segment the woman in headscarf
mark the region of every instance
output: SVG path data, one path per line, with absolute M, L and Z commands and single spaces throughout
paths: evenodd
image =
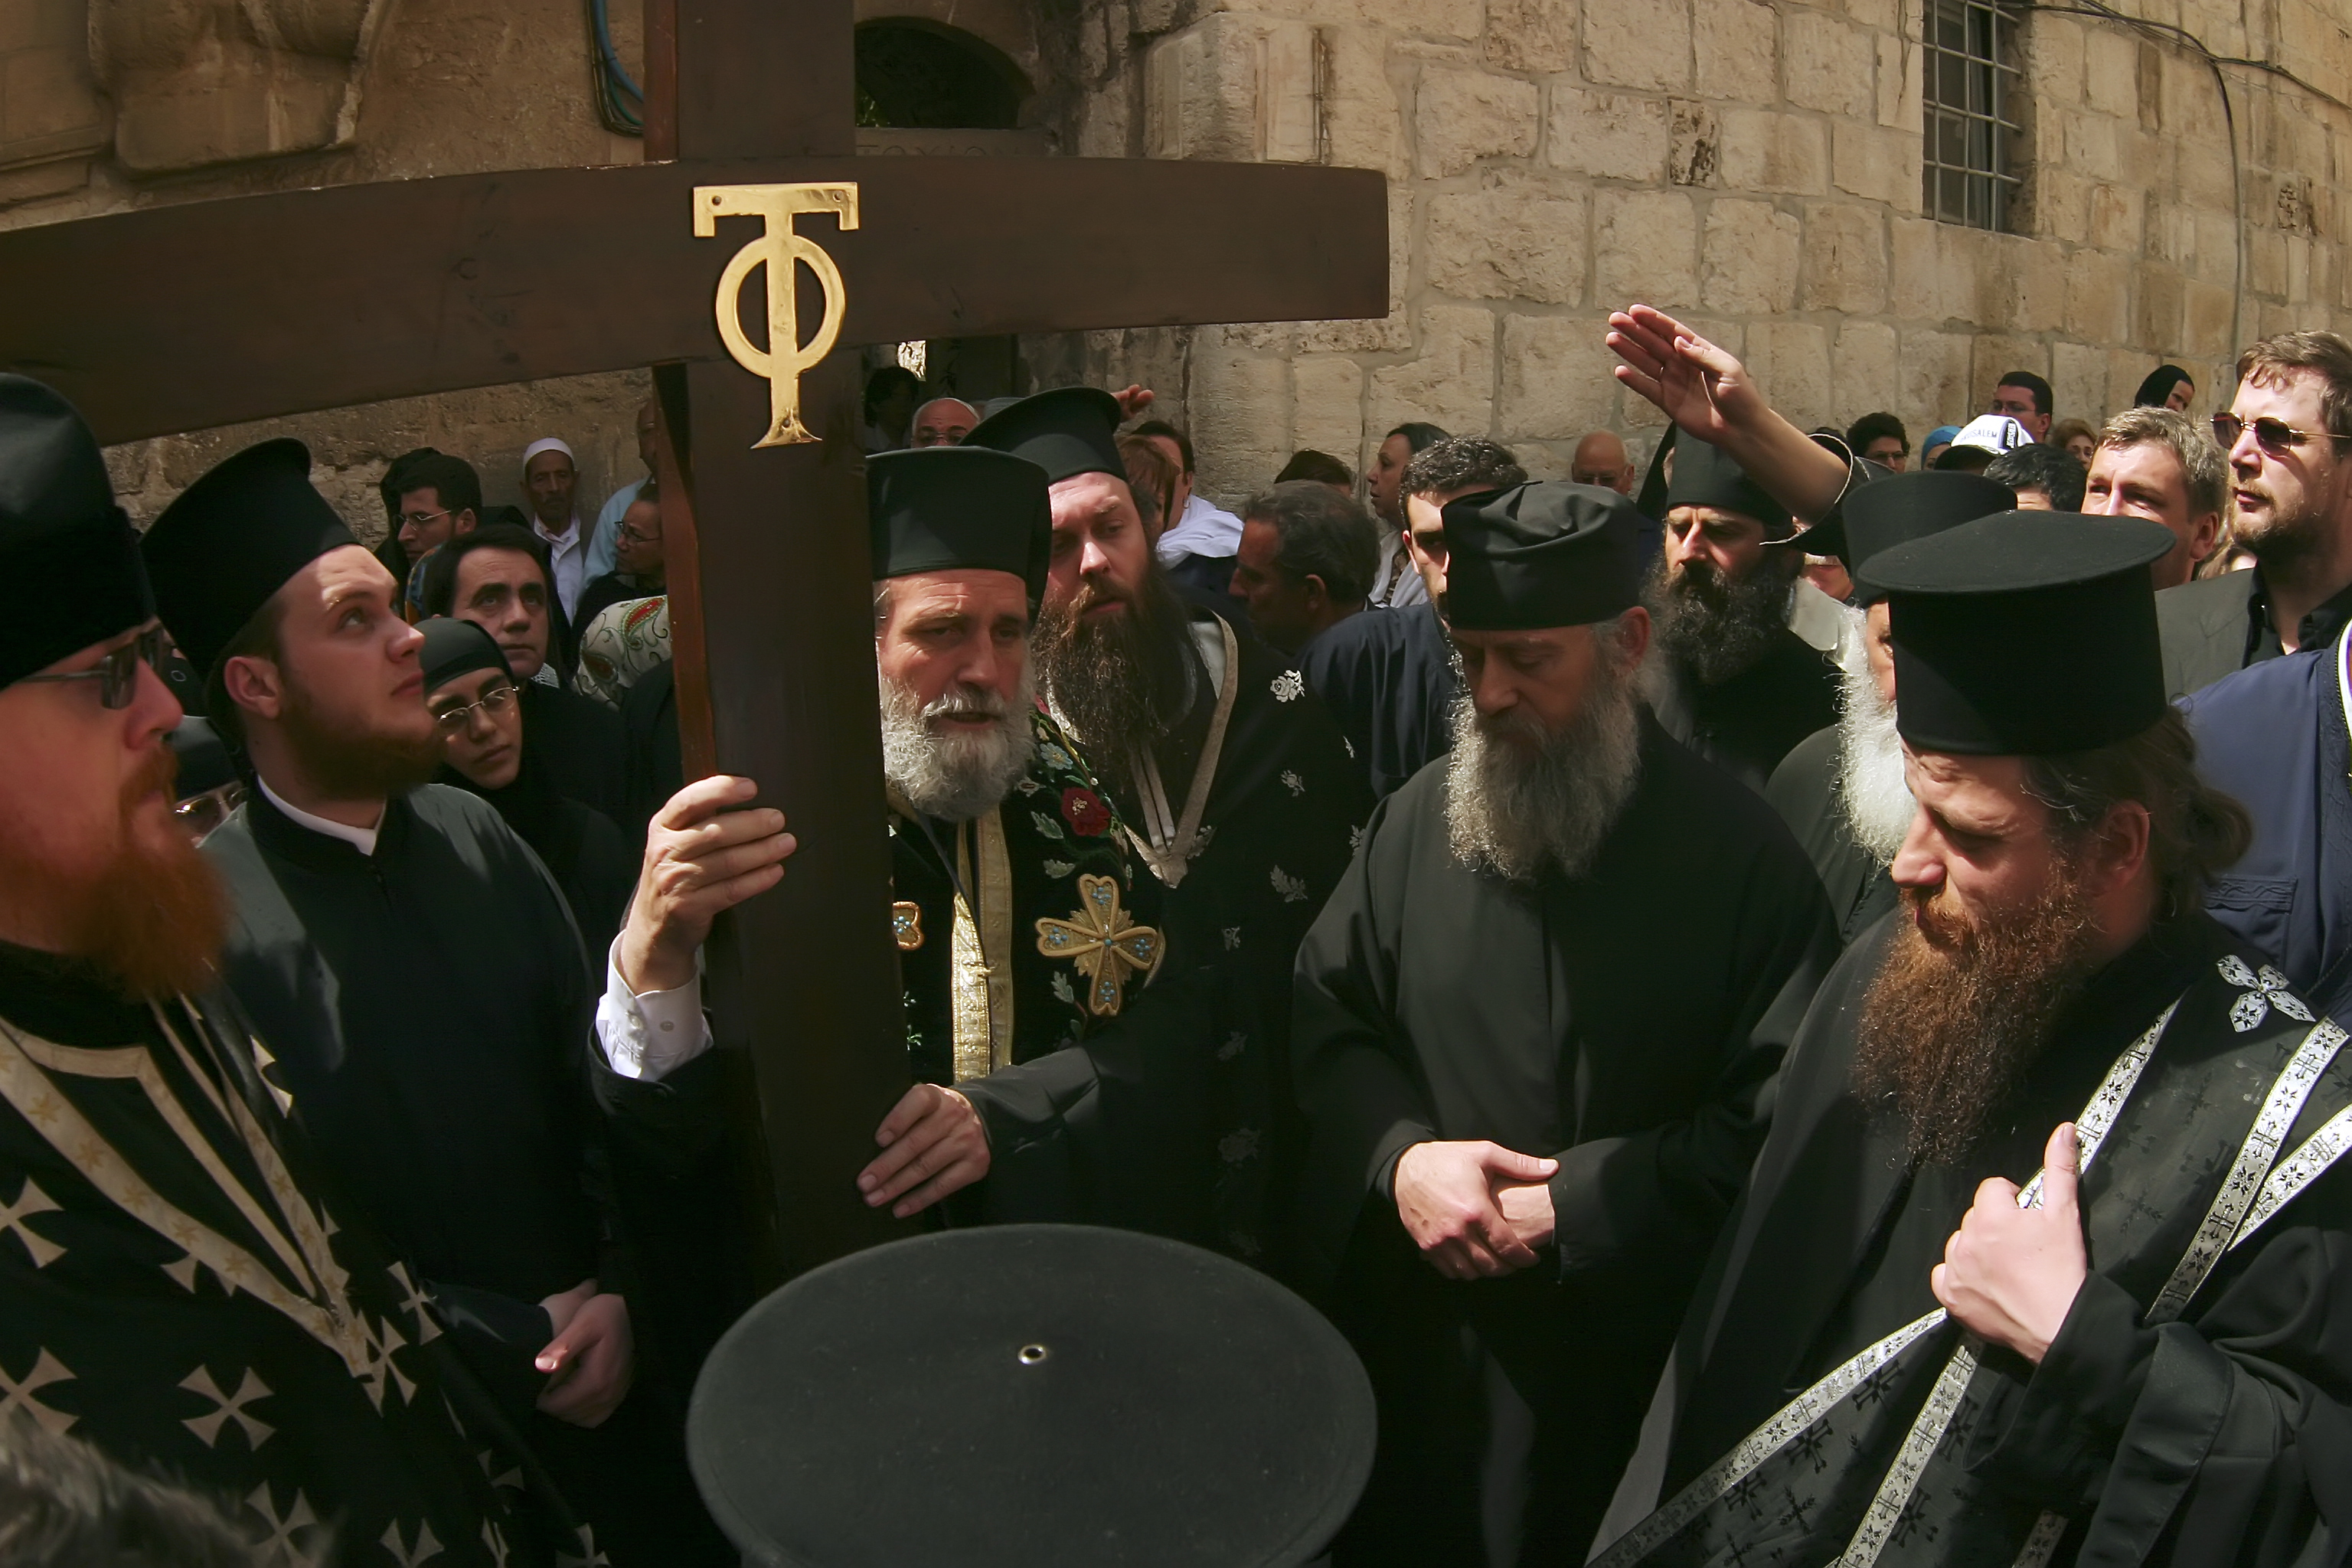
M 2165 408 L 2177 412 L 2185 412 L 2193 397 L 2196 386 L 2187 371 L 2172 363 L 2162 363 L 2143 380 L 2134 397 L 2135 406 Z

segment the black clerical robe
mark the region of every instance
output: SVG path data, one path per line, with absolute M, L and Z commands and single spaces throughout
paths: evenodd
M 608 951 L 625 916 L 642 861 L 642 842 L 633 847 L 610 817 L 582 802 L 558 794 L 536 757 L 526 754 L 517 778 L 503 789 L 486 789 L 445 766 L 439 782 L 486 799 L 539 858 L 556 882 L 578 928 L 591 965 Z
M 520 683 L 523 714 L 523 745 L 526 755 L 535 760 L 559 794 L 580 801 L 619 823 L 628 811 L 626 733 L 621 717 L 604 704 L 568 689 L 532 680 Z
M 1784 628 L 1775 630 L 1766 651 L 1756 662 L 1726 680 L 1707 686 L 1668 658 L 1654 658 L 1644 682 L 1652 705 L 1668 732 L 1760 794 L 1780 761 L 1804 738 L 1836 721 L 1839 672 L 1833 658 Z
M 551 1562 L 553 1546 L 579 1543 L 522 1501 L 513 1439 L 450 1351 L 449 1336 L 413 1273 L 379 1247 L 353 1209 L 328 1196 L 308 1146 L 256 1067 L 267 1058 L 226 995 L 132 1005 L 103 977 L 79 964 L 0 943 L 0 1411 L 91 1442 L 128 1466 L 207 1493 L 273 1548 L 314 1553 L 333 1530 L 344 1561 L 432 1561 L 454 1565 Z
M 1396 608 L 1368 610 L 1344 619 L 1312 639 L 1299 653 L 1298 663 L 1311 690 L 1337 721 L 1376 799 L 1386 797 L 1430 762 L 1451 751 L 1451 706 L 1461 689 L 1451 640 L 1434 605 L 1425 601 Z
M 1772 773 L 1764 792 L 1813 865 L 1827 894 L 1842 942 L 1849 943 L 1895 906 L 1899 898 L 1888 868 L 1857 842 L 1840 797 L 1840 730 L 1834 724 L 1816 731 L 1794 747 Z
M 2336 1560 L 2352 1521 L 2344 1478 L 2352 1472 L 2352 1184 L 2329 1163 L 2352 1137 L 2352 1071 L 2336 1053 L 2343 1038 L 2206 916 L 2198 913 L 2161 926 L 2090 980 L 1970 1154 L 1948 1166 L 1907 1160 L 1899 1129 L 1868 1112 L 1849 1089 L 1857 1016 L 1901 915 L 1851 947 L 1823 987 L 1793 1047 L 1769 1138 L 1691 1310 L 1605 1531 L 1610 1568 L 1631 1563 L 1825 1564 L 1854 1547 L 1885 1564 L 2123 1563 L 2283 1564 Z M 1962 1335 L 1934 1301 L 1928 1276 L 1987 1176 L 2029 1181 L 2053 1127 L 2075 1121 L 2089 1158 L 2080 1187 L 2091 1274 L 2040 1366 Z
M 1173 948 L 1207 958 L 1233 977 L 1234 988 L 1220 999 L 1232 1024 L 1215 1050 L 1216 1246 L 1247 1260 L 1269 1260 L 1289 1250 L 1270 1237 L 1269 1192 L 1295 1161 L 1299 1131 L 1285 1077 L 1291 1014 L 1292 970 L 1299 942 L 1346 868 L 1373 801 L 1340 732 L 1296 666 L 1266 645 L 1204 611 L 1194 610 L 1192 626 L 1200 640 L 1223 645 L 1217 680 L 1200 661 L 1193 711 L 1154 757 L 1171 814 L 1192 816 L 1198 761 L 1209 743 L 1218 748 L 1189 855 L 1155 850 L 1131 784 L 1119 786 L 1116 804 L 1127 836 L 1167 888 L 1163 915 Z M 1187 654 L 1199 661 L 1198 643 L 1187 643 Z
M 1639 784 L 1585 874 L 1518 886 L 1456 858 L 1446 828 L 1446 765 L 1433 763 L 1377 809 L 1360 853 L 1299 951 L 1293 1055 L 1311 1134 L 1297 1231 L 1334 1312 L 1365 1359 L 1381 1402 L 1381 1458 L 1338 1561 L 1455 1563 L 1478 1560 L 1480 1500 L 1525 1531 L 1520 1562 L 1571 1561 L 1599 1521 L 1700 1265 L 1761 1141 L 1784 1047 L 1837 948 L 1818 879 L 1766 804 L 1668 737 L 1643 713 Z M 1402 1227 L 1389 1186 L 1395 1160 L 1413 1142 L 1482 1139 L 1561 1162 L 1550 1184 L 1558 1236 L 1536 1267 L 1498 1280 L 1447 1282 L 1419 1256 Z M 1490 1444 L 1517 1445 L 1510 1466 L 1481 1465 Z
M 552 1331 L 540 1302 L 591 1279 L 626 1296 L 635 1287 L 614 1220 L 609 1166 L 586 1089 L 593 991 L 580 940 L 561 892 L 541 863 L 482 799 L 429 784 L 387 803 L 373 854 L 292 822 L 258 790 L 203 847 L 226 878 L 236 911 L 224 976 L 278 1058 L 273 1072 L 336 1178 L 429 1290 L 461 1313 L 459 1342 L 620 1562 L 650 1562 L 668 1515 L 702 1531 L 673 1436 L 656 1433 L 648 1379 L 603 1427 L 579 1429 L 532 1410 L 543 1380 L 530 1362 Z

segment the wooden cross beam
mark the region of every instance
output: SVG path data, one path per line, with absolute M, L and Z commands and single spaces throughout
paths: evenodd
M 768 1173 L 770 1266 L 805 1267 L 898 1232 L 854 1193 L 877 1122 L 908 1083 L 880 773 L 856 356 L 837 353 L 800 378 L 802 414 L 818 442 L 752 449 L 769 425 L 769 386 L 727 357 L 712 307 L 722 268 L 756 229 L 722 217 L 714 240 L 693 237 L 693 190 L 717 185 L 855 183 L 859 226 L 803 216 L 798 228 L 833 257 L 846 282 L 840 342 L 1190 323 L 1381 316 L 1387 312 L 1386 191 L 1378 173 L 1307 167 L 1049 158 L 855 158 L 853 21 L 849 0 L 647 0 L 647 164 L 433 178 L 189 204 L 0 233 L 0 273 L 19 307 L 0 316 L 0 365 L 57 384 L 110 442 L 401 396 L 654 364 L 666 437 L 661 462 L 681 722 L 689 777 L 718 769 L 754 777 L 803 841 L 782 888 L 740 910 L 714 953 L 711 989 L 719 1037 L 749 1060 Z M 806 268 L 798 268 L 803 342 L 824 303 Z

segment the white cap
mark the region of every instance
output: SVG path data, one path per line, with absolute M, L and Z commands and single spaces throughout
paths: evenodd
M 1998 456 L 2033 442 L 2033 438 L 2015 417 L 2000 415 L 1983 415 L 1970 420 L 1951 441 L 1952 446 L 1967 446 L 1988 451 Z
M 539 439 L 531 443 L 524 449 L 521 461 L 526 467 L 532 458 L 544 452 L 552 450 L 561 452 L 577 467 L 577 458 L 572 448 L 562 439 L 551 437 Z

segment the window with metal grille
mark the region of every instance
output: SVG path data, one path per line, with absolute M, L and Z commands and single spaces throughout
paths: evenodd
M 2002 0 L 1927 0 L 1924 34 L 1923 205 L 1927 215 L 1941 221 L 1995 230 L 2009 230 L 2011 204 L 2019 180 L 2013 170 L 2020 136 L 2018 68 L 2011 62 L 2016 52 L 2017 8 Z

